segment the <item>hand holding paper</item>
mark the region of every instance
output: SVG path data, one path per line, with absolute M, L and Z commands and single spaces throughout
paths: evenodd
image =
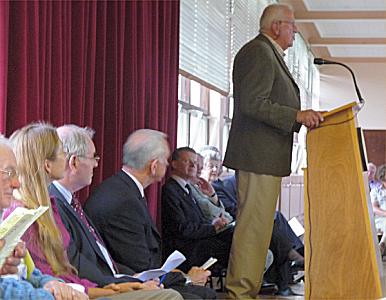
M 186 260 L 185 256 L 180 252 L 176 250 L 170 255 L 161 268 L 157 269 L 154 269 L 142 272 L 133 276 L 131 277 L 133 277 L 142 281 L 142 282 L 157 278 L 171 271 L 176 268 L 183 262 Z
M 48 208 L 43 206 L 36 209 L 29 209 L 21 207 L 17 207 L 0 225 L 0 239 L 4 239 L 6 245 L 0 251 L 0 266 L 4 266 L 3 265 L 7 257 L 11 255 L 19 241 L 22 236 L 28 228 L 32 225 L 34 221 L 44 213 Z

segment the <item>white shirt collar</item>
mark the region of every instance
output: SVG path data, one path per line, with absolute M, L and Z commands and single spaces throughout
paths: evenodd
M 286 56 L 284 51 L 278 43 L 274 40 L 273 39 L 273 38 L 268 35 L 264 33 L 262 33 L 265 37 L 269 39 L 269 40 L 282 57 Z
M 122 171 L 128 175 L 134 182 L 137 186 L 140 192 L 142 197 L 144 197 L 145 196 L 144 191 L 144 189 L 142 185 L 136 178 L 135 176 L 130 173 L 126 170 L 122 168 Z
M 189 195 L 189 191 L 186 187 L 186 184 L 190 183 L 179 176 L 174 174 L 171 177 L 188 193 Z
M 57 181 L 53 181 L 52 183 L 59 191 L 63 196 L 67 202 L 71 205 L 72 199 L 72 193 L 70 191 Z

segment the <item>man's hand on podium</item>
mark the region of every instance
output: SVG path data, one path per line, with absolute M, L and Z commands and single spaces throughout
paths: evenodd
M 297 112 L 296 119 L 297 122 L 311 129 L 318 127 L 320 123 L 324 121 L 324 119 L 322 115 L 322 112 L 318 112 L 311 109 L 307 110 Z

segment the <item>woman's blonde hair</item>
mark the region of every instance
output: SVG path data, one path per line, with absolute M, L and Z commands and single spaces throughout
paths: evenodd
M 45 168 L 45 160 L 55 160 L 58 152 L 61 150 L 61 143 L 55 128 L 49 124 L 40 122 L 30 124 L 18 130 L 10 137 L 17 161 L 20 183 L 21 183 L 20 192 L 24 203 L 27 208 L 36 208 L 40 206 L 47 206 L 51 208 L 39 218 L 37 219 L 38 235 L 33 241 L 42 251 L 55 274 L 73 273 L 74 269 L 70 264 L 64 249 L 62 236 L 54 218 L 48 191 L 48 185 L 50 181 L 50 177 Z

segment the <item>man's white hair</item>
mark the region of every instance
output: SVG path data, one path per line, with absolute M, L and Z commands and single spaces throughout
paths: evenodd
M 168 144 L 166 140 L 167 136 L 165 133 L 159 131 L 148 129 L 140 129 L 130 134 L 125 143 L 123 149 L 123 163 L 124 165 L 136 170 L 141 170 L 145 167 L 148 162 L 155 159 L 159 159 L 165 156 L 165 154 L 169 151 Z
M 76 125 L 72 124 L 66 124 L 57 128 L 57 132 L 59 137 L 62 142 L 64 151 L 67 153 L 67 157 L 74 155 L 84 156 L 87 154 L 88 146 L 88 140 L 93 138 L 95 132 L 93 129 L 86 127 L 80 127 Z
M 285 18 L 285 14 L 288 10 L 293 11 L 291 7 L 289 5 L 285 4 L 271 4 L 265 8 L 260 19 L 260 30 L 261 32 L 265 32 L 270 31 L 271 26 L 274 21 L 284 20 L 282 19 Z

